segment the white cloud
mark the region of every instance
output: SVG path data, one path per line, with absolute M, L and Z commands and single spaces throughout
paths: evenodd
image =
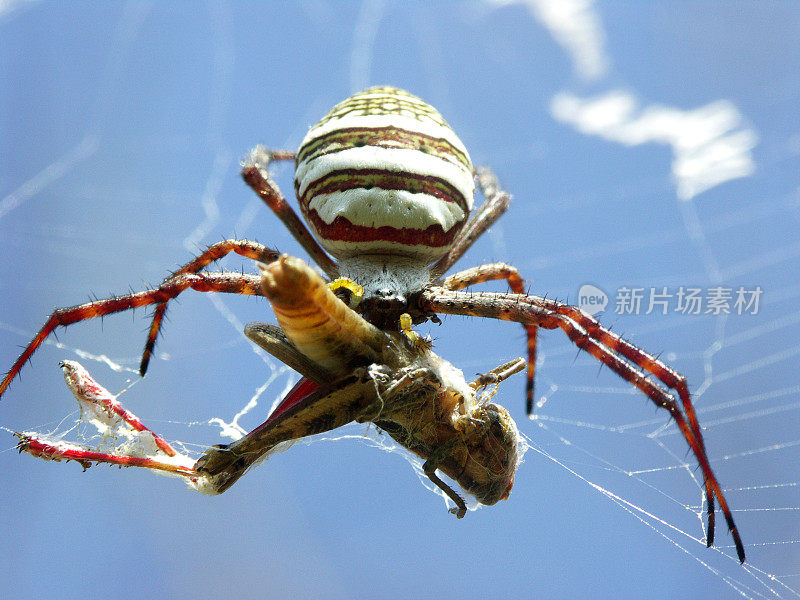
M 682 110 L 668 106 L 655 104 L 640 108 L 638 100 L 630 93 L 616 89 L 603 95 L 584 99 L 568 93 L 556 94 L 551 103 L 551 114 L 557 120 L 571 125 L 583 133 L 630 146 L 651 143 L 669 145 L 673 150 L 672 176 L 676 184 L 678 198 L 688 200 L 705 191 L 726 181 L 751 175 L 756 170 L 751 151 L 759 139 L 754 130 L 745 127 L 740 113 L 733 104 L 723 99 L 693 110 Z
M 602 23 L 590 0 L 493 0 L 495 4 L 504 5 L 519 2 L 524 3 L 534 18 L 547 28 L 553 37 L 568 53 L 573 61 L 575 70 L 580 77 L 588 81 L 595 81 L 605 76 L 610 66 L 610 61 L 604 49 L 605 39 Z

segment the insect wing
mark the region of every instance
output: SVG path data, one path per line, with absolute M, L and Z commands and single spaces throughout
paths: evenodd
M 297 383 L 278 404 L 268 418 L 264 425 L 270 425 L 281 415 L 288 411 L 288 410 L 320 389 L 319 385 L 306 377 L 302 377 Z

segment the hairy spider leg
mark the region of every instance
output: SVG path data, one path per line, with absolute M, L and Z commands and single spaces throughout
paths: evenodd
M 276 215 L 313 260 L 330 279 L 336 279 L 339 275 L 339 267 L 322 248 L 317 242 L 304 223 L 286 200 L 275 183 L 270 179 L 266 168 L 271 160 L 288 160 L 296 158 L 294 153 L 285 151 L 271 151 L 262 146 L 256 146 L 244 162 L 241 174 L 244 180 Z
M 444 279 L 441 284 L 443 288 L 454 291 L 463 289 L 470 286 L 488 281 L 506 279 L 513 293 L 522 295 L 526 294 L 524 281 L 515 267 L 502 263 L 495 263 L 481 265 L 458 272 Z M 535 375 L 537 344 L 537 333 L 538 329 L 536 325 L 524 324 L 526 332 L 528 353 L 526 387 L 526 412 L 529 416 L 533 413 L 534 401 Z
M 491 168 L 485 166 L 475 169 L 475 181 L 486 199 L 457 237 L 450 251 L 431 268 L 432 279 L 438 278 L 446 272 L 460 259 L 479 237 L 495 223 L 506 211 L 512 198 L 500 185 L 499 180 Z M 492 265 L 487 265 L 485 271 L 480 267 L 469 269 L 449 277 L 440 283 L 447 289 L 457 290 L 486 281 L 506 278 L 513 293 L 525 294 L 524 282 L 516 268 L 505 265 L 498 265 L 498 271 L 496 275 L 490 272 Z M 537 329 L 535 325 L 525 325 L 527 339 L 528 359 L 528 369 L 526 383 L 526 412 L 529 416 L 534 412 L 535 370 L 537 343 Z M 474 276 L 478 278 L 470 282 L 469 278 Z
M 704 455 L 706 454 L 705 444 L 688 388 L 686 378 L 661 361 L 643 351 L 614 333 L 600 326 L 599 322 L 577 307 L 566 305 L 545 299 L 544 304 L 560 314 L 564 314 L 582 327 L 593 337 L 655 377 L 669 388 L 677 391 L 690 427 Z M 715 518 L 714 495 L 707 479 L 705 480 L 708 523 L 706 541 L 708 548 L 712 545 L 714 540 Z
M 248 258 L 266 263 L 277 259 L 280 253 L 266 247 L 259 243 L 247 240 L 239 240 L 229 239 L 211 245 L 193 260 L 178 269 L 163 281 L 162 285 L 167 283 L 184 274 L 196 274 L 202 270 L 211 263 L 220 259 L 232 252 Z M 167 301 L 157 304 L 154 310 L 139 369 L 140 376 L 144 376 L 147 370 L 168 305 Z
M 0 383 L 0 397 L 4 393 L 10 383 L 37 349 L 58 326 L 65 326 L 82 321 L 140 307 L 167 302 L 189 288 L 203 292 L 216 292 L 246 295 L 263 295 L 260 276 L 236 273 L 213 273 L 192 274 L 188 273 L 172 278 L 155 289 L 90 302 L 76 306 L 58 309 L 53 312 L 38 333 L 24 350 Z
M 431 267 L 431 279 L 436 280 L 449 270 L 466 252 L 483 233 L 490 227 L 505 213 L 512 197 L 500 187 L 497 177 L 489 167 L 478 167 L 475 171 L 475 180 L 479 188 L 486 199 L 460 232 L 455 239 L 449 251 Z
M 278 217 L 301 245 L 330 277 L 334 277 L 338 272 L 338 268 L 317 243 L 267 174 L 267 168 L 270 162 L 277 160 L 295 160 L 296 152 L 281 150 L 270 150 L 260 145 L 252 150 L 243 168 L 242 175 L 246 182 Z M 197 273 L 211 263 L 222 258 L 231 252 L 266 263 L 276 260 L 280 254 L 260 244 L 246 240 L 227 240 L 212 245 L 196 258 L 182 267 L 165 279 L 164 283 L 184 273 Z M 141 377 L 146 373 L 167 307 L 167 303 L 160 303 L 154 311 L 139 370 Z
M 559 303 L 534 296 L 522 297 L 517 295 L 493 293 L 466 293 L 439 289 L 425 290 L 419 300 L 421 310 L 439 313 L 485 317 L 536 325 L 549 329 L 560 328 L 580 348 L 586 351 L 645 394 L 655 405 L 668 411 L 679 428 L 696 457 L 703 472 L 706 483 L 716 497 L 732 536 L 740 563 L 745 561 L 744 547 L 727 502 L 706 455 L 704 444 L 695 433 L 672 395 L 648 379 L 645 372 L 636 368 L 652 362 L 651 368 L 660 361 L 642 351 L 635 356 L 628 347 L 623 350 L 635 358 L 627 358 L 623 352 L 621 338 L 604 328 L 586 314 L 580 318 L 590 319 L 592 326 L 588 330 L 565 314 L 552 308 Z M 714 522 L 709 522 L 709 528 L 713 528 Z M 707 537 L 713 539 L 713 530 Z

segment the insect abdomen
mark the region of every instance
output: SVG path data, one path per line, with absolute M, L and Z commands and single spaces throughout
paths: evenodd
M 324 248 L 338 259 L 365 254 L 388 254 L 406 256 L 430 263 L 445 254 L 465 222 L 472 207 L 474 190 L 471 161 L 463 144 L 435 109 L 417 97 L 392 87 L 374 87 L 354 95 L 337 105 L 319 122 L 310 129 L 298 151 L 295 186 L 301 210 Z

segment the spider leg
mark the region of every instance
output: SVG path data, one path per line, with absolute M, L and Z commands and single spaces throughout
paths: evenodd
M 478 167 L 475 172 L 475 179 L 486 200 L 480 207 L 466 225 L 457 236 L 450 250 L 430 268 L 432 279 L 437 279 L 450 269 L 466 252 L 477 239 L 505 213 L 512 197 L 500 187 L 498 179 L 491 169 L 487 167 Z
M 24 350 L 0 383 L 0 397 L 4 393 L 10 383 L 37 349 L 58 326 L 66 326 L 74 323 L 139 307 L 168 302 L 188 288 L 203 292 L 217 292 L 247 295 L 263 295 L 259 276 L 234 273 L 212 273 L 194 274 L 186 273 L 170 279 L 157 288 L 140 292 L 95 301 L 72 307 L 57 309 L 51 315 L 34 338 Z
M 669 388 L 677 391 L 682 404 L 686 418 L 699 445 L 705 455 L 705 445 L 685 378 L 666 365 L 609 330 L 603 328 L 597 320 L 576 307 L 543 298 L 529 297 L 548 310 L 565 315 L 585 329 L 590 335 L 625 358 L 657 378 Z M 478 266 L 452 275 L 443 280 L 442 285 L 445 289 L 456 290 L 488 280 L 506 278 L 513 292 L 521 294 L 525 293 L 523 282 L 516 268 L 501 263 Z M 533 380 L 533 368 L 535 364 L 536 336 L 536 327 L 527 325 L 529 355 L 527 409 L 527 415 L 532 414 Z M 715 518 L 714 505 L 714 495 L 706 482 L 706 494 L 708 505 L 708 527 L 707 542 L 709 546 L 713 543 Z
M 193 260 L 180 268 L 164 280 L 162 285 L 184 274 L 193 274 L 199 272 L 211 263 L 222 258 L 232 252 L 248 258 L 266 263 L 276 260 L 281 255 L 276 251 L 268 248 L 259 243 L 247 240 L 224 240 L 210 246 Z M 154 311 L 139 369 L 140 376 L 145 376 L 152 354 L 167 308 L 168 302 L 158 303 Z
M 695 455 L 703 472 L 710 507 L 712 495 L 716 496 L 734 541 L 739 560 L 744 563 L 745 557 L 743 545 L 726 500 L 708 460 L 693 407 L 682 398 L 685 414 L 670 392 L 648 379 L 646 374 L 660 374 L 667 369 L 683 381 L 676 381 L 666 372 L 664 384 L 678 383 L 677 391 L 681 397 L 681 388 L 686 389 L 685 380 L 653 357 L 634 347 L 603 327 L 588 315 L 556 302 L 532 296 L 522 298 L 518 295 L 491 293 L 465 293 L 433 288 L 420 295 L 419 308 L 425 311 L 486 317 L 537 325 L 549 329 L 561 328 L 579 348 L 586 351 L 643 392 L 656 406 L 667 409 Z M 709 520 L 707 539 L 713 539 L 714 520 Z
M 325 252 L 316 241 L 308 229 L 286 200 L 275 183 L 270 179 L 266 168 L 269 162 L 274 159 L 288 160 L 294 158 L 294 154 L 287 152 L 272 152 L 261 146 L 256 146 L 244 162 L 241 173 L 244 180 L 259 196 L 284 224 L 288 230 L 310 256 L 330 279 L 336 279 L 339 274 L 338 266 Z
M 257 156 L 252 158 L 257 158 L 259 163 L 259 167 L 265 169 L 271 161 L 295 161 L 297 157 L 297 152 L 290 150 L 277 150 L 269 149 L 259 144 L 254 150 L 257 154 Z
M 543 302 L 560 314 L 564 314 L 585 329 L 588 334 L 655 377 L 669 388 L 677 392 L 688 422 L 693 434 L 704 454 L 706 453 L 705 444 L 688 388 L 686 378 L 661 361 L 640 349 L 609 330 L 601 326 L 597 320 L 578 308 L 552 301 Z M 714 506 L 714 495 L 706 479 L 706 489 L 708 524 L 707 543 L 709 547 L 713 544 L 715 515 Z
M 512 292 L 516 294 L 526 294 L 524 281 L 515 267 L 502 263 L 494 263 L 482 265 L 461 271 L 445 278 L 441 284 L 444 289 L 456 291 L 483 282 L 502 279 L 506 279 Z M 525 324 L 528 354 L 526 388 L 526 412 L 529 416 L 533 413 L 534 401 L 535 372 L 537 344 L 537 333 L 538 329 L 536 325 Z

